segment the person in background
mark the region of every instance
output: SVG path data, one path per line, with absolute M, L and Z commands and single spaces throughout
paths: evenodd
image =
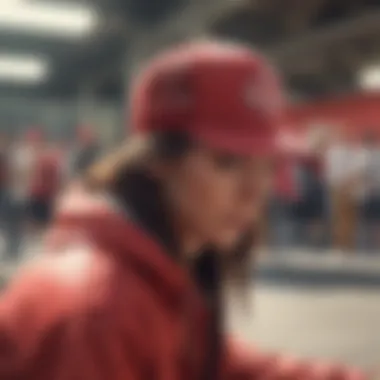
M 62 176 L 62 184 L 68 184 L 73 176 L 74 154 L 74 147 L 71 141 L 67 139 L 68 140 L 62 140 L 56 143 L 56 151 L 60 164 Z
M 63 167 L 62 158 L 58 149 L 55 145 L 46 142 L 40 147 L 33 170 L 30 186 L 30 197 L 28 215 L 28 219 L 30 226 L 30 230 L 33 232 L 34 238 L 39 239 L 41 233 L 50 221 L 52 216 L 53 206 L 57 195 L 62 185 L 63 171 Z
M 272 227 L 271 240 L 277 250 L 290 247 L 294 248 L 295 239 L 293 213 L 293 204 L 298 201 L 298 192 L 297 183 L 294 174 L 294 168 L 298 159 L 298 155 L 303 152 L 304 148 L 298 134 L 289 131 L 283 135 L 284 147 L 286 153 L 282 158 L 278 164 L 274 181 L 272 200 L 270 204 L 271 226 Z
M 85 379 L 110 380 L 236 380 L 240 379 L 271 380 L 365 380 L 366 373 L 338 366 L 317 364 L 246 349 L 225 335 L 223 302 L 226 277 L 237 280 L 243 293 L 250 271 L 249 263 L 255 228 L 262 204 L 266 202 L 279 152 L 276 136 L 282 125 L 282 94 L 276 74 L 264 57 L 240 45 L 215 42 L 204 42 L 184 45 L 162 55 L 149 65 L 138 79 L 131 96 L 132 124 L 133 132 L 126 145 L 91 169 L 85 176 L 83 185 L 78 184 L 59 201 L 57 218 L 48 235 L 45 248 L 48 252 L 23 271 L 2 295 L 0 306 L 0 380 L 62 380 Z
M 292 173 L 293 183 L 292 197 L 290 197 L 290 212 L 293 228 L 292 239 L 296 245 L 301 245 L 301 247 L 309 246 L 320 249 L 324 246 L 326 239 L 325 214 L 326 208 L 326 202 L 324 178 L 324 153 L 326 149 L 327 137 L 328 135 L 324 127 L 319 126 L 311 126 L 302 136 L 292 150 L 292 157 L 290 169 Z
M 378 134 L 371 132 L 369 132 L 364 135 L 362 142 L 363 148 L 363 156 L 364 164 L 362 181 L 363 199 L 363 211 L 365 243 L 365 248 L 380 250 L 380 142 Z
M 31 128 L 24 133 L 26 134 L 15 140 L 10 150 L 9 159 L 9 203 L 7 221 L 7 239 L 8 243 L 7 252 L 10 257 L 16 258 L 19 256 L 21 244 L 25 237 L 27 230 L 27 213 L 30 201 L 30 192 L 32 177 L 37 158 L 43 139 L 42 132 L 37 128 Z
M 355 247 L 358 227 L 358 220 L 361 198 L 361 190 L 364 166 L 363 156 L 363 152 L 355 137 L 350 132 L 346 132 L 342 130 L 337 130 L 333 136 L 332 141 L 326 155 L 326 177 L 329 188 L 329 194 L 331 205 L 331 220 L 333 247 L 338 253 L 351 253 Z
M 261 217 L 257 227 L 257 243 L 264 248 L 269 244 L 278 248 L 283 248 L 290 246 L 292 234 L 292 226 L 290 226 L 291 210 L 290 205 L 297 195 L 296 192 L 296 185 L 293 174 L 293 168 L 295 160 L 298 155 L 301 148 L 299 136 L 295 131 L 288 127 L 284 127 L 279 140 L 283 148 L 283 154 L 276 164 L 275 173 L 273 184 L 269 198 L 269 202 L 266 203 L 260 213 Z
M 72 152 L 71 163 L 71 172 L 75 175 L 79 175 L 84 173 L 96 160 L 99 157 L 100 151 L 99 143 L 93 131 L 90 127 L 83 126 L 78 129 L 77 134 L 77 139 L 76 144 Z
M 4 229 L 7 216 L 8 192 L 9 168 L 8 164 L 9 146 L 10 141 L 4 133 L 0 133 L 0 228 Z
M 304 231 L 305 235 L 305 242 L 316 248 L 325 248 L 326 245 L 327 231 L 326 227 L 327 223 L 327 191 L 325 181 L 325 156 L 328 146 L 328 134 L 326 128 L 319 126 L 311 126 L 307 133 L 306 140 L 307 145 L 305 154 L 299 158 L 303 173 L 302 183 L 303 211 L 303 220 L 305 227 Z

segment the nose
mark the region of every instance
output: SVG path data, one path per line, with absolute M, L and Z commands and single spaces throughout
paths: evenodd
M 250 173 L 245 173 L 243 174 L 239 185 L 239 189 L 240 201 L 243 203 L 247 206 L 254 204 L 257 199 L 258 191 L 258 182 L 256 177 Z

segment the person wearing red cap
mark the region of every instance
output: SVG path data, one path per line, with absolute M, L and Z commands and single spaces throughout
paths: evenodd
M 91 169 L 84 178 L 84 184 L 77 183 L 59 202 L 55 220 L 46 239 L 45 253 L 11 283 L 0 302 L 0 379 L 54 380 L 93 379 L 103 380 L 270 379 L 364 379 L 362 372 L 331 366 L 318 366 L 247 350 L 223 337 L 222 291 L 225 278 L 237 278 L 243 287 L 254 235 L 255 224 L 270 187 L 274 164 L 279 154 L 276 135 L 281 126 L 282 92 L 276 74 L 263 57 L 247 48 L 218 42 L 203 42 L 183 46 L 162 54 L 143 71 L 131 94 L 131 125 L 133 132 L 125 147 Z

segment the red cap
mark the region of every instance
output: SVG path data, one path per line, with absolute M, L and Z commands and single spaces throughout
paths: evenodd
M 180 130 L 211 147 L 239 154 L 275 154 L 277 150 L 277 132 L 282 123 L 284 103 L 282 91 L 277 75 L 265 58 L 249 49 L 240 45 L 212 42 L 202 42 L 184 45 L 161 55 L 148 65 L 138 80 L 132 94 L 132 127 L 135 132 L 149 132 L 169 130 Z

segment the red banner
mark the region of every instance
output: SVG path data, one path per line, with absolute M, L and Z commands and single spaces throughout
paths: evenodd
M 361 94 L 349 95 L 339 98 L 331 99 L 327 99 L 311 103 L 305 103 L 292 106 L 289 111 L 289 119 L 291 124 L 298 128 L 304 128 L 314 124 L 319 124 L 328 126 L 341 128 L 359 135 L 368 131 L 374 131 L 380 134 L 380 93 L 374 93 L 372 94 Z

